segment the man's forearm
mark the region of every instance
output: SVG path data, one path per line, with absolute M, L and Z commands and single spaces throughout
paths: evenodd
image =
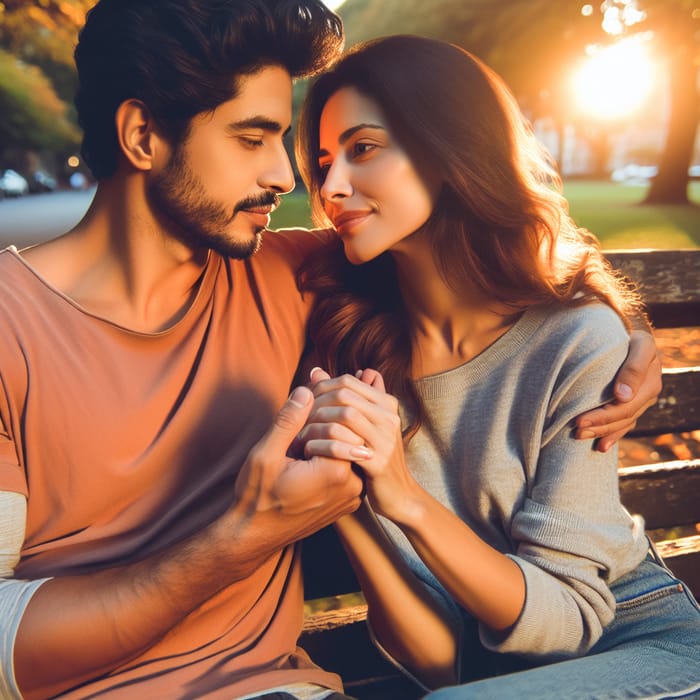
M 15 673 L 19 687 L 26 699 L 52 696 L 80 682 L 107 672 L 127 662 L 149 648 L 193 610 L 232 582 L 244 578 L 273 553 L 276 545 L 255 532 L 259 527 L 235 509 L 201 532 L 163 552 L 136 563 L 87 575 L 51 579 L 40 587 L 27 606 L 20 624 L 15 644 Z

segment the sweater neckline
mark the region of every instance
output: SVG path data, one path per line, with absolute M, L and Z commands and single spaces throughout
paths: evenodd
M 528 307 L 516 322 L 500 337 L 480 353 L 466 362 L 448 370 L 416 379 L 415 386 L 420 396 L 425 400 L 435 399 L 448 395 L 460 393 L 472 382 L 488 375 L 493 369 L 494 365 L 506 361 L 522 348 L 523 344 L 527 342 L 541 325 L 547 311 L 541 306 Z

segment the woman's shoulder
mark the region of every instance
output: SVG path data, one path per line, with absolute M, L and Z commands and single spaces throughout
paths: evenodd
M 625 325 L 619 315 L 608 305 L 602 302 L 595 301 L 574 306 L 554 305 L 541 308 L 540 312 L 543 320 L 543 324 L 553 329 L 561 328 L 563 332 L 588 331 L 596 331 L 609 337 L 627 337 Z
M 590 361 L 595 357 L 609 356 L 614 363 L 620 355 L 624 360 L 629 341 L 629 335 L 622 320 L 612 308 L 602 302 L 592 302 L 576 306 L 555 305 L 538 308 L 535 313 L 537 320 L 537 329 L 534 335 L 537 340 L 532 344 L 549 357 L 558 357 L 563 361 Z

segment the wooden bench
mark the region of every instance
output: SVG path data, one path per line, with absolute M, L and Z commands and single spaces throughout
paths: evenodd
M 414 700 L 424 694 L 415 684 L 401 675 L 371 644 L 366 625 L 366 608 L 356 579 L 333 529 L 328 527 L 305 542 L 303 560 L 307 604 L 304 631 L 300 642 L 320 665 L 341 674 L 348 694 L 362 700 Z M 700 459 L 684 459 L 633 466 L 621 466 L 619 470 L 621 497 L 628 510 L 644 516 L 647 530 L 671 570 L 686 582 L 700 601 Z M 655 329 L 700 327 L 700 250 L 673 250 L 669 251 L 613 251 L 606 253 L 611 263 L 639 285 Z M 640 438 L 700 430 L 700 367 L 664 368 L 662 392 L 655 406 L 647 411 L 629 437 Z

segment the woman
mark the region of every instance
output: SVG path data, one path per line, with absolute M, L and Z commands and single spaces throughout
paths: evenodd
M 700 609 L 687 591 L 651 553 L 642 525 L 619 504 L 616 450 L 603 453 L 571 434 L 574 417 L 610 399 L 610 386 L 627 350 L 630 317 L 639 314 L 639 299 L 607 267 L 592 236 L 574 226 L 558 188 L 559 181 L 500 79 L 469 53 L 448 44 L 418 37 L 390 37 L 358 47 L 311 87 L 301 120 L 298 156 L 318 222 L 334 224 L 341 244 L 334 256 L 310 260 L 301 283 L 319 295 L 309 329 L 316 362 L 328 371 L 311 371 L 317 403 L 302 437 L 307 453 L 352 458 L 364 475 L 368 506 L 336 524 L 369 603 L 369 622 L 379 646 L 428 688 L 464 683 L 435 693 L 438 698 L 652 698 L 700 695 Z

